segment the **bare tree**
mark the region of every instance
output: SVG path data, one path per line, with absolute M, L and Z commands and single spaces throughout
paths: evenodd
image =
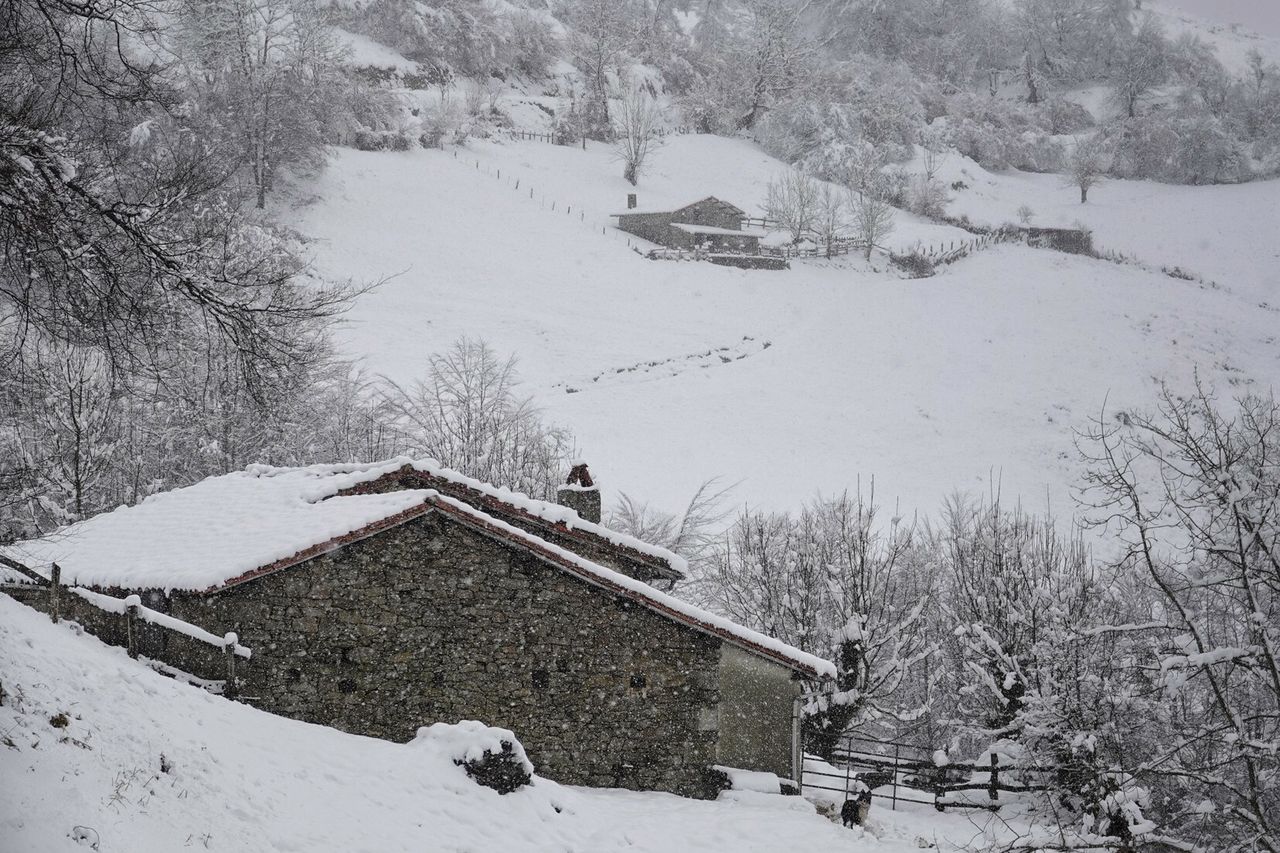
M 545 423 L 531 398 L 519 395 L 515 357 L 500 359 L 485 342 L 462 338 L 450 350 L 430 356 L 428 376 L 408 387 L 386 380 L 382 396 L 386 419 L 398 430 L 405 451 L 425 455 L 475 477 L 544 499 L 554 500 L 556 489 L 572 455 L 573 439 L 567 430 Z
M 683 511 L 678 514 L 661 511 L 622 492 L 609 520 L 610 527 L 650 543 L 662 546 L 684 557 L 689 563 L 692 583 L 696 585 L 720 555 L 719 551 L 726 521 L 732 512 L 725 505 L 734 485 L 725 486 L 714 477 L 701 483 Z
M 13 30 L 16 42 L 0 54 L 0 83 L 15 97 L 0 99 L 0 172 L 4 177 L 5 204 L 0 205 L 0 308 L 13 323 L 0 329 L 0 345 L 10 357 L 33 329 L 57 342 L 98 349 L 113 370 L 135 371 L 156 363 L 177 344 L 176 331 L 232 342 L 249 381 L 289 372 L 291 361 L 306 356 L 309 320 L 331 317 L 344 310 L 352 293 L 345 288 L 302 288 L 295 279 L 303 266 L 269 230 L 246 223 L 227 184 L 239 161 L 220 145 L 219 129 L 202 124 L 203 115 L 182 109 L 154 66 L 135 68 L 113 47 L 148 29 L 150 4 L 123 1 L 88 4 L 31 0 L 11 5 L 2 22 Z
M 630 89 L 622 96 L 615 118 L 617 137 L 614 144 L 614 156 L 623 163 L 623 176 L 631 185 L 636 185 L 639 176 L 643 171 L 650 155 L 661 143 L 660 131 L 662 115 L 653 96 L 637 89 Z
M 894 225 L 894 209 L 884 197 L 874 190 L 868 189 L 862 190 L 848 189 L 846 199 L 854 234 L 862 244 L 865 259 L 869 261 L 873 250 L 892 232 Z
M 1101 183 L 1106 167 L 1105 151 L 1095 136 L 1077 141 L 1068 162 L 1068 182 L 1079 189 L 1082 204 L 1087 202 L 1089 189 Z
M 805 234 L 813 231 L 819 212 L 821 191 L 818 181 L 798 170 L 792 169 L 768 182 L 765 206 L 765 213 L 768 218 L 775 220 L 790 234 L 793 243 L 799 243 Z
M 823 182 L 819 190 L 816 213 L 814 217 L 814 227 L 824 244 L 827 258 L 833 257 L 836 242 L 847 229 L 847 218 L 844 194 L 830 183 Z

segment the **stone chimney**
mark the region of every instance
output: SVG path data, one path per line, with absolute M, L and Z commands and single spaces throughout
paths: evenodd
M 594 523 L 599 523 L 601 519 L 601 495 L 591 476 L 586 463 L 580 460 L 574 460 L 566 483 L 558 488 L 557 499 L 560 504 L 574 510 L 582 519 Z
M 627 193 L 627 210 L 635 209 L 637 205 L 637 193 Z

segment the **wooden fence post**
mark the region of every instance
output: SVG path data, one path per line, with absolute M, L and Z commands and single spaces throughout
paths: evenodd
M 993 751 L 990 758 L 990 767 L 989 798 L 994 801 L 999 799 L 999 778 L 998 755 Z
M 891 810 L 896 810 L 896 806 L 898 786 L 898 767 L 900 756 L 900 750 L 899 745 L 895 742 L 894 749 L 894 758 L 893 781 L 892 797 Z
M 238 635 L 234 632 L 228 632 L 224 637 L 224 653 L 226 664 L 226 679 L 223 694 L 226 698 L 235 698 L 238 693 L 238 688 L 236 674 L 236 661 L 235 648 L 238 642 Z
M 50 580 L 51 584 L 50 589 L 50 615 L 53 622 L 58 623 L 60 616 L 61 570 L 59 564 L 55 563 L 51 566 Z
M 136 623 L 140 598 L 136 595 L 130 595 L 125 600 L 125 613 L 127 649 L 129 657 L 137 659 L 138 655 L 138 640 L 137 636 L 138 630 Z

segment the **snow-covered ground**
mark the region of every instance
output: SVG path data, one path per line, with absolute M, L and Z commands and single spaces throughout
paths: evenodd
M 868 831 L 845 829 L 820 816 L 803 799 L 737 791 L 716 802 L 693 801 L 665 794 L 569 788 L 542 779 L 506 797 L 474 784 L 430 741 L 397 744 L 276 717 L 175 682 L 128 658 L 121 648 L 107 647 L 0 594 L 0 680 L 6 695 L 0 713 L 0 849 L 17 853 L 64 853 L 89 850 L 91 840 L 102 853 L 170 853 L 184 849 L 264 853 L 292 851 L 525 851 L 747 853 L 788 849 L 896 853 L 918 850 L 917 837 L 946 851 L 982 836 L 983 818 L 920 807 L 896 812 L 877 807 Z
M 1254 301 L 1280 306 L 1280 180 L 1259 181 L 1236 185 L 1196 186 L 1171 185 L 1148 181 L 1104 181 L 1090 190 L 1088 203 L 1079 203 L 1079 192 L 1059 175 L 1021 172 L 991 173 L 966 159 L 953 154 L 946 158 L 938 176 L 949 185 L 962 180 L 969 188 L 951 191 L 950 213 L 969 216 L 975 222 L 994 225 L 1018 221 L 1017 209 L 1025 204 L 1036 213 L 1032 225 L 1069 228 L 1081 223 L 1093 230 L 1096 247 L 1128 255 L 1154 266 L 1179 267 Z
M 985 251 L 918 281 L 885 271 L 883 258 L 796 262 L 788 272 L 743 271 L 689 262 L 649 261 L 632 252 L 609 218 L 634 190 L 645 207 L 675 205 L 713 194 L 756 214 L 768 181 L 784 167 L 745 141 L 694 135 L 671 138 L 633 191 L 605 147 L 565 148 L 538 142 L 473 142 L 461 150 L 370 153 L 341 150 L 303 204 L 280 214 L 309 237 L 318 272 L 331 278 L 389 279 L 353 309 L 344 344 L 376 370 L 402 380 L 420 375 L 427 356 L 466 334 L 518 355 L 528 387 L 552 418 L 572 428 L 607 493 L 621 490 L 672 509 L 682 506 L 700 482 L 716 475 L 736 483 L 735 500 L 769 508 L 792 508 L 807 498 L 876 478 L 878 498 L 929 512 L 951 491 L 1002 487 L 1004 495 L 1069 515 L 1069 488 L 1080 472 L 1073 435 L 1102 409 L 1150 405 L 1159 378 L 1185 384 L 1195 371 L 1231 392 L 1251 381 L 1268 388 L 1280 372 L 1274 236 L 1280 181 L 1229 187 L 1172 187 L 1116 180 L 1099 186 L 1087 206 L 1055 176 L 990 175 L 971 163 L 950 162 L 972 188 L 953 192 L 952 211 L 995 222 L 1012 219 L 1020 203 L 1031 204 L 1041 225 L 1088 220 L 1099 244 L 1213 278 L 1221 290 L 1138 268 L 1016 246 Z M 901 215 L 891 246 L 965 239 L 968 233 Z
M 1276 13 L 1274 0 L 1148 0 L 1142 7 L 1152 13 L 1171 40 L 1185 33 L 1197 36 L 1212 47 L 1219 60 L 1230 72 L 1238 74 L 1246 70 L 1249 51 L 1256 50 L 1269 61 L 1280 61 L 1280 17 Z

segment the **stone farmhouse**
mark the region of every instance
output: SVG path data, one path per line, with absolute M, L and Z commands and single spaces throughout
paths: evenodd
M 619 229 L 668 248 L 689 249 L 705 246 L 712 252 L 727 252 L 758 255 L 761 233 L 744 229 L 743 222 L 747 213 L 734 205 L 711 196 L 672 210 L 647 210 L 636 208 L 634 194 L 628 196 L 628 211 L 616 214 Z
M 599 492 L 583 464 L 559 496 L 583 513 L 473 480 L 429 460 L 400 459 L 374 464 L 278 468 L 255 466 L 93 517 L 51 537 L 4 548 L 3 555 L 47 574 L 56 561 L 64 583 L 114 595 L 139 594 L 147 607 L 217 634 L 234 631 L 253 656 L 237 678 L 241 700 L 273 713 L 386 739 L 408 741 L 423 724 L 473 719 L 514 730 L 542 775 L 566 783 L 714 796 L 714 764 L 794 778 L 799 757 L 797 706 L 802 687 L 833 676 L 832 664 L 692 606 L 666 592 L 686 569 L 679 556 L 599 525 Z M 143 634 L 142 655 L 192 674 L 208 673 L 211 663 L 168 634 Z M 111 643 L 115 621 L 69 594 L 64 613 Z M 39 607 L 49 596 L 10 584 L 4 591 Z

